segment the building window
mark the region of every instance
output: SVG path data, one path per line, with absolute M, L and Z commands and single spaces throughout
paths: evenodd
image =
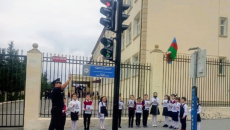
M 127 4 L 130 5 L 129 10 L 128 8 L 127 13 L 129 13 L 132 8 L 132 6 L 133 0 L 127 0 Z
M 131 34 L 132 30 L 131 32 L 131 26 L 130 24 L 128 29 L 127 30 L 127 31 L 126 40 L 127 38 L 126 43 L 127 41 L 126 45 L 130 44 L 131 42 L 132 35 Z
M 222 75 L 223 75 L 225 70 L 224 67 L 225 69 L 224 63 L 225 65 L 225 58 L 220 58 L 219 61 L 219 74 Z
M 124 48 L 124 45 L 125 37 L 124 33 L 122 33 L 121 46 L 121 50 L 125 49 Z
M 138 64 L 139 66 L 138 62 L 139 63 L 138 59 L 138 55 L 134 55 L 136 56 L 133 56 L 133 68 L 132 66 L 133 71 L 132 72 L 133 76 L 139 75 L 138 74 Z
M 136 37 L 140 32 L 140 13 L 137 13 L 139 14 L 135 17 L 134 22 L 134 37 Z
M 133 0 L 127 0 L 127 4 L 131 6 L 130 7 L 132 6 Z
M 221 17 L 220 20 L 220 36 L 227 36 L 227 31 L 228 19 L 225 17 Z

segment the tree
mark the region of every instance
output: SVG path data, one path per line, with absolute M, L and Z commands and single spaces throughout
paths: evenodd
M 15 96 L 21 96 L 25 97 L 23 93 L 20 93 L 25 90 L 26 72 L 26 57 L 19 57 L 18 54 L 18 49 L 17 51 L 14 47 L 14 42 L 12 41 L 8 43 L 8 48 L 6 49 L 1 50 L 0 57 L 0 90 L 3 96 L 6 92 L 9 100 L 13 100 L 12 94 L 14 93 Z M 16 98 L 18 97 L 14 97 Z
M 42 98 L 44 96 L 44 92 L 53 88 L 52 87 L 51 82 L 49 82 L 47 76 L 47 72 L 43 72 L 45 73 L 42 73 L 41 82 L 41 96 Z

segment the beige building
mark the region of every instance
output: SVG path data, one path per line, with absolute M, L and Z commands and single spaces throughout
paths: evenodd
M 188 52 L 188 48 L 193 47 L 199 47 L 202 49 L 207 49 L 207 55 L 218 56 L 222 58 L 230 57 L 229 48 L 230 39 L 228 36 L 228 17 L 230 17 L 230 0 L 207 0 L 203 1 L 199 0 L 132 0 L 124 0 L 124 3 L 130 4 L 131 6 L 125 13 L 131 16 L 123 23 L 131 26 L 123 33 L 122 40 L 122 47 L 121 58 L 123 62 L 134 63 L 150 63 L 150 53 L 154 48 L 155 45 L 158 44 L 160 49 L 165 52 L 166 52 L 172 41 L 175 36 L 178 44 L 178 53 L 189 54 L 192 52 Z M 101 35 L 92 53 L 93 59 L 96 60 L 102 59 L 100 51 L 103 46 L 100 42 L 100 38 L 104 36 L 107 37 L 111 37 L 115 34 L 109 31 L 103 30 Z

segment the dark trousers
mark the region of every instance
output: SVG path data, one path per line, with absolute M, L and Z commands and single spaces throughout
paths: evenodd
M 122 125 L 121 124 L 121 118 L 122 110 L 119 109 L 118 116 L 118 126 Z
M 64 128 L 66 121 L 66 116 L 62 116 L 61 119 L 61 130 L 64 130 Z
M 141 117 L 141 113 L 136 113 L 136 125 L 139 126 L 140 124 Z
M 90 128 L 90 124 L 91 114 L 85 114 L 85 112 L 83 116 L 84 120 L 84 128 L 90 129 L 88 128 Z
M 62 112 L 62 108 L 60 107 L 52 107 L 51 112 L 51 120 L 49 128 L 49 130 L 54 130 L 56 127 L 56 130 L 61 130 L 61 124 Z
M 133 127 L 133 123 L 135 110 L 129 110 L 129 126 Z
M 184 119 L 181 118 L 183 117 L 180 118 L 181 124 L 181 128 L 182 130 L 186 130 L 186 117 L 187 117 L 186 115 Z
M 147 123 L 149 114 L 149 110 L 143 110 L 143 126 L 147 126 Z

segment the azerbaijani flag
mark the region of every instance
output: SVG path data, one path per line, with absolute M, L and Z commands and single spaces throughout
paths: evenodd
M 174 38 L 167 52 L 166 59 L 167 57 L 167 61 L 170 65 L 172 62 L 173 61 L 174 61 L 177 55 L 177 52 L 178 48 L 176 38 Z

